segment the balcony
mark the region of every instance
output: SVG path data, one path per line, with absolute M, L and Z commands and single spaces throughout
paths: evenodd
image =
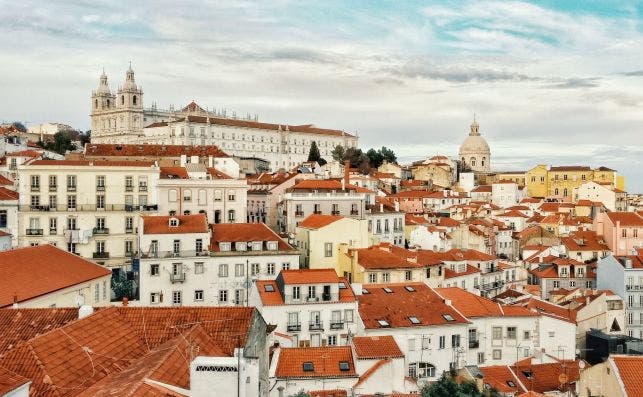
M 304 212 L 302 211 L 296 211 L 295 214 L 296 217 L 302 217 L 304 216 Z
M 323 293 L 322 296 L 322 300 L 325 301 L 330 301 L 331 299 L 331 294 L 329 293 Z
M 57 190 L 57 185 L 49 185 L 49 192 L 56 192 Z
M 316 210 L 312 212 L 315 214 L 322 214 L 322 211 L 320 210 Z
M 469 349 L 474 349 L 479 348 L 479 341 L 477 340 L 470 340 L 469 343 Z
M 481 284 L 477 286 L 474 286 L 474 288 L 479 289 L 483 291 L 491 290 L 501 288 L 505 285 L 503 281 L 495 281 L 497 282 L 487 283 Z
M 173 283 L 181 282 L 181 283 L 185 281 L 185 273 L 183 272 L 175 274 L 174 273 L 170 274 L 170 281 Z
M 301 323 L 290 323 L 288 324 L 287 325 L 287 331 L 290 332 L 297 332 L 301 331 Z
M 340 330 L 344 328 L 344 326 L 345 322 L 342 320 L 331 320 L 330 325 L 330 329 L 333 330 Z
M 359 211 L 357 210 L 351 210 L 350 213 L 352 215 L 359 215 Z
M 144 192 L 148 190 L 147 187 L 147 185 L 139 185 L 139 192 Z
M 309 324 L 309 330 L 312 331 L 323 331 L 324 329 L 322 322 L 312 321 Z
M 67 188 L 67 192 L 76 192 L 76 186 L 74 185 L 68 185 Z
M 96 191 L 105 191 L 105 186 L 103 185 L 97 185 L 96 187 Z
M 109 228 L 101 227 L 97 227 L 93 228 L 93 234 L 98 235 L 105 235 L 109 234 Z
M 30 188 L 31 192 L 39 192 L 40 190 L 40 186 L 38 185 L 31 185 Z
M 151 211 L 157 211 L 159 206 L 155 204 L 151 205 L 116 204 L 103 204 L 99 205 L 93 204 L 75 204 L 70 205 L 65 203 L 66 204 L 48 205 L 19 205 L 19 211 L 26 212 L 54 212 L 79 211 L 83 212 L 104 211 L 118 211 L 133 212 L 144 211 L 142 212 Z
M 106 259 L 110 257 L 109 254 L 109 252 L 104 252 L 105 251 L 101 252 L 94 252 L 93 254 L 93 258 L 98 259 Z
M 128 192 L 133 192 L 134 188 L 134 186 L 132 185 L 126 185 L 125 187 L 125 191 Z
M 183 250 L 179 251 L 157 251 L 143 252 L 141 255 L 142 258 L 164 258 L 187 257 L 198 257 L 209 256 L 210 252 L 207 250 L 202 250 L 198 251 L 194 250 Z
M 331 211 L 331 214 L 334 215 L 340 215 L 340 211 L 336 210 L 335 211 Z
M 42 236 L 43 234 L 43 229 L 39 229 L 29 228 L 30 229 L 26 229 L 26 233 L 24 233 L 28 236 Z

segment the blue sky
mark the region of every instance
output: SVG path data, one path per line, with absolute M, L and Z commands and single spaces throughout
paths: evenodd
M 571 1 L 506 2 L 502 1 L 372 1 L 177 2 L 171 1 L 0 1 L 0 52 L 4 61 L 0 63 L 0 120 L 58 121 L 89 129 L 90 95 L 104 66 L 113 89 L 122 83 L 130 59 L 145 93 L 144 104 L 182 105 L 194 99 L 203 106 L 236 110 L 238 114 L 257 113 L 261 120 L 293 124 L 306 123 L 358 133 L 363 147 L 389 145 L 407 161 L 438 153 L 455 156 L 475 112 L 492 150 L 494 169 L 527 169 L 537 164 L 570 164 L 607 165 L 625 174 L 629 191 L 643 192 L 643 111 L 643 7 L 639 2 Z

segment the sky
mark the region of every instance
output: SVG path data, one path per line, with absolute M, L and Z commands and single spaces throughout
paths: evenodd
M 193 100 L 204 107 L 236 111 L 237 115 L 256 114 L 263 121 L 290 124 L 313 124 L 359 134 L 361 148 L 388 146 L 405 162 L 441 153 L 456 158 L 459 145 L 468 133 L 474 112 L 492 152 L 492 167 L 497 170 L 526 170 L 538 164 L 608 166 L 625 175 L 627 191 L 643 193 L 643 3 L 628 1 L 404 1 L 218 1 L 214 2 L 136 1 L 0 1 L 0 122 L 19 120 L 29 123 L 58 122 L 89 130 L 90 96 L 104 67 L 112 90 L 122 84 L 130 61 L 144 92 L 144 105 L 156 103 L 159 108 L 184 105 Z

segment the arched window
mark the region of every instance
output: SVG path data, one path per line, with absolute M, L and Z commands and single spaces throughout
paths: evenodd
M 177 200 L 177 190 L 175 189 L 170 189 L 168 193 L 168 201 L 171 202 L 176 202 Z
M 137 105 L 137 97 L 135 94 L 133 97 L 133 105 Z
M 122 95 L 121 98 L 121 105 L 124 105 L 125 99 L 124 100 L 124 95 Z
M 555 188 L 554 193 L 556 195 L 560 194 L 559 193 L 559 189 L 557 188 Z
M 476 159 L 473 157 L 471 157 L 470 162 L 471 166 L 476 166 Z
M 183 191 L 183 201 L 191 201 L 191 190 L 188 189 Z
M 229 210 L 228 213 L 228 223 L 234 223 L 235 221 L 235 211 L 233 210 Z
M 418 362 L 409 364 L 409 376 L 415 379 L 424 378 L 435 377 L 435 366 L 429 363 L 423 362 Z
M 485 161 L 486 159 L 487 158 L 483 157 L 481 162 L 481 166 L 484 166 L 485 165 Z
M 568 193 L 568 189 L 566 188 L 564 188 L 563 192 L 563 196 L 566 197 L 567 197 Z
M 94 106 L 95 104 L 95 108 L 98 108 L 98 101 L 96 98 L 95 102 Z
M 107 99 L 106 104 L 107 104 L 107 108 L 109 108 L 111 106 L 110 101 L 111 100 Z

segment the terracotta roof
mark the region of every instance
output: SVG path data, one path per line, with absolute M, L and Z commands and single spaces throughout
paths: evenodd
M 40 152 L 33 150 L 24 150 L 22 151 L 10 152 L 5 155 L 8 157 L 29 157 L 33 158 L 40 157 L 42 156 L 42 152 Z
M 14 372 L 0 366 L 0 395 L 4 396 L 8 394 L 21 386 L 22 386 L 31 381 L 30 380 Z
M 609 251 L 609 248 L 603 239 L 604 238 L 598 236 L 595 231 L 584 230 L 582 231 L 576 231 L 572 233 L 567 237 L 561 237 L 561 243 L 566 247 L 567 251 Z
M 212 179 L 233 179 L 231 176 L 215 168 L 211 167 L 207 167 L 206 169 L 208 174 L 210 175 Z
M 189 179 L 187 171 L 184 167 L 160 167 L 160 179 Z
M 643 378 L 640 376 L 643 371 L 643 357 L 638 356 L 611 355 L 610 359 L 618 370 L 618 374 L 628 396 L 636 396 L 640 394 L 643 389 Z
M 20 308 L 7 308 L 5 309 L 0 309 L 0 327 L 3 331 L 0 335 L 0 355 L 7 351 L 17 347 L 21 343 L 26 341 L 36 336 L 62 326 L 78 318 L 78 308 L 44 308 L 40 309 Z
M 316 214 L 311 214 L 299 223 L 298 227 L 313 229 L 318 229 L 345 218 L 342 216 L 330 215 Z
M 0 175 L 0 185 L 5 186 L 13 186 L 14 182 L 6 177 L 2 175 Z
M 477 186 L 470 192 L 481 193 L 491 193 L 492 191 L 492 186 L 490 185 L 479 185 L 481 186 Z
M 349 393 L 345 390 L 334 389 L 332 390 L 319 390 L 309 391 L 307 392 L 310 397 L 347 397 Z
M 471 261 L 490 261 L 496 259 L 493 255 L 487 254 L 477 250 L 473 249 L 452 249 L 443 253 L 445 261 L 460 261 L 464 260 Z
M 149 168 L 156 164 L 152 161 L 142 161 L 120 160 L 112 160 L 114 161 L 106 160 L 36 160 L 28 164 L 30 166 L 42 165 L 49 166 L 63 166 L 76 167 L 85 166 L 92 167 L 90 166 L 103 167 L 142 167 Z
M 469 322 L 452 307 L 447 305 L 438 293 L 423 283 L 405 283 L 403 284 L 387 284 L 367 285 L 363 287 L 363 293 L 359 298 L 359 312 L 366 329 L 398 328 L 417 327 L 450 324 L 465 324 Z M 417 320 L 414 324 L 411 320 L 412 316 Z M 365 289 L 369 293 L 364 293 Z M 391 291 L 387 292 L 385 288 Z
M 504 365 L 499 365 L 495 366 L 489 366 L 479 367 L 479 368 L 483 375 L 483 379 L 484 383 L 489 385 L 492 388 L 494 388 L 503 393 L 519 393 L 525 391 L 525 390 L 509 367 Z
M 487 298 L 482 297 L 456 287 L 438 288 L 435 291 L 440 295 L 447 299 L 451 300 L 451 304 L 462 314 L 468 318 L 485 317 L 524 316 L 530 317 L 537 315 L 524 308 L 516 308 L 520 310 L 513 310 L 514 308 L 507 306 L 503 306 Z
M 356 336 L 352 338 L 352 342 L 355 349 L 355 354 L 358 359 L 371 359 L 394 358 L 404 357 L 404 355 L 395 341 L 393 337 L 389 335 L 383 336 Z
M 607 215 L 614 225 L 619 222 L 622 227 L 638 226 L 639 227 L 643 226 L 643 216 L 640 215 L 634 212 L 608 212 Z
M 460 222 L 454 219 L 447 217 L 438 217 L 438 221 L 437 224 L 438 226 L 449 227 L 458 227 L 460 224 Z
M 9 306 L 16 302 L 23 302 L 37 297 L 92 280 L 111 275 L 111 271 L 105 268 L 71 253 L 47 244 L 37 246 L 21 248 L 0 252 L 0 273 L 4 274 L 0 281 L 0 307 Z
M 341 180 L 335 179 L 318 180 L 316 179 L 306 179 L 298 182 L 290 189 L 295 190 L 329 190 L 342 191 L 342 184 Z M 355 191 L 357 187 L 346 183 L 344 190 L 351 190 Z
M 554 363 L 534 364 L 532 359 L 528 358 L 517 363 L 512 368 L 523 385 L 528 386 L 532 390 L 536 392 L 543 393 L 555 391 L 564 391 L 568 387 L 574 389 L 568 385 L 575 383 L 579 380 L 579 361 L 563 360 Z M 558 379 L 562 373 L 566 374 L 569 382 L 565 385 L 561 385 Z
M 184 378 L 186 363 L 183 355 L 173 353 L 180 349 L 182 341 L 191 340 L 190 332 L 198 323 L 210 339 L 211 346 L 216 346 L 218 350 L 208 348 L 212 354 L 222 353 L 231 357 L 237 344 L 245 345 L 250 326 L 256 309 L 235 307 L 169 307 L 165 308 L 135 307 L 110 307 L 96 312 L 92 315 L 35 337 L 0 356 L 0 365 L 33 381 L 31 395 L 56 395 L 67 396 L 76 395 L 86 390 L 96 391 L 89 388 L 111 374 L 126 371 L 125 380 L 135 372 L 141 374 L 140 359 L 151 364 L 159 361 L 151 360 L 150 354 L 168 352 L 171 360 L 162 362 L 152 374 L 162 380 Z M 164 344 L 173 339 L 176 344 Z M 165 349 L 174 345 L 179 349 Z
M 524 197 L 526 198 L 521 199 L 520 203 L 537 203 L 541 202 L 541 199 L 529 197 Z
M 405 224 L 408 225 L 424 225 L 429 224 L 429 221 L 423 217 L 418 215 L 408 214 L 409 213 L 405 214 Z
M 143 156 L 152 157 L 180 157 L 181 155 L 192 156 L 206 157 L 210 156 L 215 157 L 230 157 L 218 147 L 213 145 L 186 146 L 180 145 L 127 144 L 86 144 L 84 152 L 85 156 L 106 157 L 139 157 Z
M 522 213 L 516 210 L 509 210 L 511 211 L 507 211 L 501 214 L 498 214 L 497 217 L 503 217 L 522 218 L 529 218 L 529 217 Z
M 191 111 L 206 111 L 202 108 L 193 100 L 194 101 L 192 101 L 182 109 L 182 112 Z
M 324 283 L 335 283 L 339 282 L 339 278 L 334 269 L 330 268 L 325 268 L 323 269 L 294 269 L 282 270 L 279 276 L 283 280 L 285 284 L 301 284 Z
M 330 347 L 286 348 L 282 348 L 279 354 L 275 375 L 278 378 L 328 378 L 357 377 L 353 360 L 352 351 L 351 346 L 332 346 Z M 312 363 L 312 371 L 304 371 L 304 363 Z M 340 363 L 346 362 L 348 366 L 346 370 L 340 369 Z
M 231 223 L 227 224 L 216 224 L 212 225 L 212 234 L 210 244 L 210 251 L 220 252 L 219 242 L 264 242 L 273 241 L 278 242 L 278 251 L 295 251 L 295 249 L 288 244 L 266 225 L 262 223 Z
M 144 227 L 144 234 L 174 234 L 197 233 L 208 233 L 208 224 L 206 214 L 192 214 L 194 215 L 158 216 L 142 216 Z M 174 219 L 178 220 L 178 226 L 170 226 L 170 219 Z
M 532 298 L 517 302 L 516 305 L 523 306 L 537 313 L 569 322 L 574 323 L 576 322 L 576 316 L 577 312 L 561 306 L 532 297 Z
M 395 253 L 391 252 L 390 248 L 379 246 L 373 246 L 368 248 L 351 250 L 351 252 L 357 252 L 357 261 L 359 265 L 368 270 L 375 269 L 387 269 L 406 268 L 421 267 L 421 265 L 409 261 Z
M 550 166 L 550 171 L 555 171 L 553 172 L 560 171 L 590 171 L 591 169 L 590 167 L 586 166 L 552 166 L 551 168 Z
M 353 385 L 353 389 L 356 389 L 375 374 L 379 369 L 385 365 L 390 364 L 392 360 L 388 358 L 378 360 L 373 366 L 372 366 L 365 371 L 363 373 L 360 377 L 358 381 Z
M 19 193 L 13 190 L 7 188 L 3 186 L 0 186 L 0 201 L 7 201 L 18 200 L 19 198 Z
M 449 279 L 477 273 L 481 273 L 480 269 L 470 265 L 467 265 L 465 271 L 461 272 L 456 271 L 449 268 L 445 268 L 444 271 L 444 277 L 445 279 Z

